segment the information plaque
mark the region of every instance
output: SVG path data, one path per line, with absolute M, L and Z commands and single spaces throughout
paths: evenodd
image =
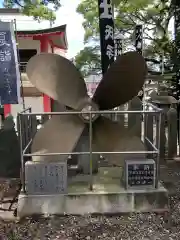
M 27 194 L 38 195 L 59 194 L 63 194 L 67 193 L 67 163 L 65 162 L 47 162 L 49 163 L 43 162 L 37 162 L 28 161 L 25 165 L 25 176 L 26 190 Z
M 154 160 L 152 159 L 147 159 L 143 160 L 126 160 L 125 163 L 125 181 L 126 189 L 134 189 L 151 188 L 155 188 L 156 172 L 156 165 Z

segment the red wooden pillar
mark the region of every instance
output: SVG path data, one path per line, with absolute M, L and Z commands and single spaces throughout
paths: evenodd
M 7 117 L 11 112 L 11 104 L 5 104 L 4 107 L 4 117 Z
M 51 98 L 48 96 L 44 94 L 43 95 L 43 102 L 44 112 L 51 112 Z M 40 51 L 43 52 L 48 52 L 48 48 L 49 42 L 47 37 L 45 36 L 43 37 L 41 37 L 40 40 Z

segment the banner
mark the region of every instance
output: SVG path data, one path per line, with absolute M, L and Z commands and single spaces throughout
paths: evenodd
M 142 54 L 143 46 L 143 26 L 141 25 L 136 25 L 135 32 L 135 45 L 136 51 L 137 51 L 141 54 Z
M 122 44 L 122 39 L 118 38 L 116 38 L 115 40 L 114 38 L 115 48 L 115 58 L 118 58 L 116 57 L 121 55 L 123 50 L 122 47 L 123 47 Z
M 99 14 L 99 22 L 100 36 L 101 54 L 102 74 L 106 74 L 105 73 L 109 67 L 114 61 L 114 26 L 113 13 L 112 4 L 111 0 L 98 0 Z
M 141 25 L 136 25 L 135 30 L 135 47 L 137 52 L 141 54 L 142 54 L 143 50 L 143 26 Z M 138 96 L 140 99 L 141 100 L 143 99 L 144 93 L 144 88 L 143 88 L 139 91 Z
M 0 102 L 2 105 L 7 104 L 18 104 L 20 101 L 20 74 L 19 70 L 17 53 L 16 42 L 14 34 L 13 26 L 13 22 L 1 22 L 0 20 Z

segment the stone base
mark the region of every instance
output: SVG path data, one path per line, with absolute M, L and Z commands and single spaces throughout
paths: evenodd
M 134 212 L 164 212 L 168 211 L 168 194 L 166 189 L 159 183 L 159 187 L 157 189 L 125 190 L 120 181 L 120 168 L 100 168 L 98 174 L 93 179 L 93 191 L 90 191 L 87 179 L 85 176 L 83 182 L 83 177 L 77 176 L 68 183 L 68 194 L 40 195 L 27 195 L 22 193 L 19 195 L 18 206 L 18 217 L 23 217 L 35 214 L 46 214 L 44 215 L 59 214 L 112 214 Z

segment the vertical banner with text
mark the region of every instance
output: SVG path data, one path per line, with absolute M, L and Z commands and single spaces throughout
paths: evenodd
M 142 54 L 143 46 L 143 26 L 141 25 L 136 25 L 135 30 L 135 45 L 136 51 L 137 51 L 141 54 Z
M 116 38 L 115 40 L 114 38 L 115 48 L 115 59 L 122 54 L 123 50 L 122 39 L 118 38 Z
M 143 50 L 143 26 L 141 25 L 136 25 L 135 30 L 135 47 L 137 52 L 141 54 L 142 54 Z M 138 95 L 141 100 L 143 99 L 144 91 L 143 87 L 139 92 Z
M 0 103 L 4 105 L 5 104 L 18 104 L 20 101 L 20 75 L 18 62 L 17 53 L 16 42 L 13 27 L 13 22 L 1 22 L 0 20 Z
M 101 54 L 102 74 L 106 74 L 105 73 L 109 67 L 114 61 L 114 24 L 113 13 L 112 0 L 98 0 L 99 14 L 99 22 L 100 36 Z

